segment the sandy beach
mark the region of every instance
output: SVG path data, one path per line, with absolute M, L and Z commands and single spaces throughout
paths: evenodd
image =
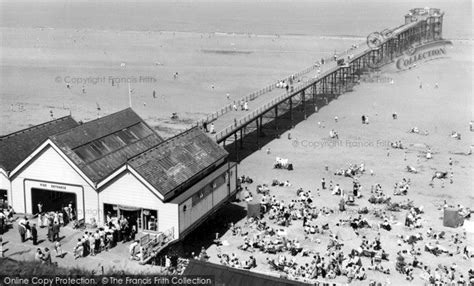
M 415 205 L 424 207 L 423 228 L 410 232 L 404 225 L 405 212 L 393 213 L 392 231 L 381 230 L 383 248 L 389 253 L 391 260 L 382 264 L 394 270 L 396 253 L 403 249 L 409 249 L 407 245 L 397 246 L 397 235 L 418 232 L 425 234 L 430 227 L 437 231 L 445 231 L 448 237 L 455 233 L 462 234 L 462 228 L 455 229 L 443 227 L 441 206 L 446 202 L 455 206 L 459 204 L 472 209 L 474 205 L 472 156 L 466 155 L 473 146 L 473 133 L 469 131 L 472 109 L 472 60 L 469 56 L 473 44 L 455 43 L 448 52 L 450 57 L 422 64 L 408 71 L 398 72 L 392 68 L 385 69 L 377 76 L 380 82 L 362 83 L 352 92 L 343 95 L 297 126 L 244 160 L 240 166 L 239 173 L 254 178 L 254 183 L 248 187 L 258 202 L 261 198 L 254 192 L 257 184 L 271 184 L 272 180 L 290 181 L 292 187 L 270 187 L 271 194 L 287 202 L 296 199 L 296 189 L 310 190 L 318 207 L 327 207 L 337 210 L 335 214 L 317 220 L 318 225 L 328 223 L 333 233 L 338 234 L 344 244 L 345 253 L 360 246 L 361 238 L 356 236 L 349 226 L 341 227 L 335 226 L 337 221 L 357 215 L 357 210 L 363 207 L 384 209 L 379 205 L 373 205 L 368 202 L 371 185 L 381 184 L 385 192 L 392 194 L 394 184 L 405 178 L 412 181 L 408 196 L 392 196 L 392 201 L 402 202 L 408 199 L 413 200 Z M 336 169 L 363 162 L 367 169 L 374 171 L 374 177 L 364 173 L 360 178 L 363 198 L 356 200 L 356 206 L 348 207 L 349 211 L 341 213 L 337 211 L 340 198 L 322 190 L 320 180 L 324 178 L 338 184 L 348 192 L 352 192 L 352 179 L 333 175 Z M 218 263 L 217 253 L 234 253 L 246 259 L 250 255 L 257 257 L 258 271 L 270 272 L 266 257 L 274 258 L 278 256 L 255 254 L 236 249 L 243 242 L 243 238 L 232 235 L 229 230 L 222 238 L 231 244 L 217 249 L 213 245 L 209 251 L 212 260 Z M 431 267 L 456 262 L 465 276 L 472 265 L 472 260 L 463 260 L 459 256 L 449 257 L 445 255 L 438 257 L 424 252 L 419 259 Z M 300 221 L 296 221 L 288 230 L 288 238 L 298 238 L 303 246 L 324 253 L 329 239 L 328 234 L 319 236 L 321 244 L 305 240 Z M 409 283 L 402 275 L 394 271 L 388 276 L 375 271 L 368 271 L 368 279 L 383 282 L 389 279 L 393 285 L 404 285 Z M 434 187 L 430 186 L 431 177 L 436 170 L 449 170 L 449 158 L 453 159 L 453 183 L 443 185 L 438 181 L 434 181 Z M 272 169 L 276 157 L 288 158 L 294 166 L 294 171 Z M 339 141 L 329 143 L 329 132 L 332 128 L 340 133 Z M 407 149 L 401 150 L 390 148 L 390 142 L 401 141 Z M 429 135 L 412 134 L 408 131 L 415 126 L 422 130 L 428 131 Z M 377 232 L 371 229 L 360 232 L 372 240 Z M 369 116 L 370 124 L 362 126 L 360 118 L 363 113 Z M 452 130 L 462 133 L 462 140 L 456 140 L 450 137 Z M 434 152 L 433 159 L 428 160 L 423 157 L 428 147 Z M 405 169 L 407 165 L 414 166 L 420 172 L 411 175 Z M 372 224 L 382 223 L 380 219 L 370 216 L 368 221 Z M 414 284 L 422 284 L 416 270 Z M 422 248 L 429 240 L 425 239 L 415 246 Z M 470 247 L 474 247 L 474 241 L 470 238 L 465 242 Z M 446 240 L 440 242 L 447 247 L 454 247 Z M 354 285 L 367 285 L 367 281 L 360 281 Z M 391 119 L 394 112 L 398 114 L 398 120 Z M 338 277 L 337 282 L 346 282 L 345 278 Z M 363 261 L 364 265 L 370 264 L 370 258 Z M 244 226 L 246 218 L 237 224 Z M 250 229 L 249 238 L 256 232 Z M 320 198 L 315 192 L 320 188 Z M 424 88 L 418 88 L 421 81 Z M 318 128 L 319 121 L 324 128 Z M 288 141 L 288 132 L 292 139 Z M 338 116 L 338 123 L 333 119 Z M 440 88 L 435 88 L 437 82 Z M 271 153 L 267 154 L 268 147 Z
M 362 235 L 372 240 L 380 231 L 382 246 L 391 259 L 382 263 L 392 271 L 390 275 L 368 270 L 366 281 L 354 281 L 352 285 L 367 285 L 370 280 L 398 285 L 410 285 L 404 276 L 395 271 L 397 252 L 410 247 L 406 244 L 398 245 L 398 236 L 420 232 L 426 237 L 427 230 L 446 231 L 446 238 L 439 243 L 453 252 L 457 247 L 450 242 L 451 235 L 463 235 L 463 228 L 443 228 L 442 207 L 444 203 L 474 209 L 473 162 L 474 132 L 469 131 L 469 123 L 473 118 L 473 50 L 472 29 L 464 29 L 448 48 L 446 57 L 419 64 L 410 70 L 400 71 L 392 64 L 366 78 L 350 92 L 346 93 L 240 162 L 238 175 L 248 175 L 254 180 L 253 184 L 245 185 L 259 202 L 255 189 L 258 184 L 271 184 L 274 179 L 291 182 L 291 187 L 270 187 L 271 195 L 286 202 L 296 199 L 296 189 L 310 190 L 316 206 L 334 209 L 334 213 L 317 219 L 317 225 L 329 224 L 331 231 L 340 237 L 345 254 L 360 246 Z M 129 92 L 133 109 L 165 139 L 177 134 L 212 112 L 253 92 L 312 65 L 317 61 L 366 40 L 365 33 L 372 32 L 367 17 L 362 17 L 365 24 L 344 36 L 339 31 L 315 34 L 293 34 L 282 28 L 286 33 L 265 33 L 271 25 L 265 26 L 260 32 L 210 32 L 204 29 L 160 30 L 123 30 L 114 27 L 84 27 L 32 25 L 21 26 L 10 24 L 1 26 L 0 77 L 0 136 L 69 114 L 77 120 L 88 121 L 130 106 Z M 373 205 L 368 202 L 371 186 L 379 183 L 394 202 L 413 201 L 415 205 L 424 207 L 422 228 L 411 231 L 403 225 L 406 211 L 389 213 L 393 230 L 362 229 L 358 237 L 349 226 L 336 225 L 340 220 L 355 216 L 359 208 L 384 209 L 383 205 Z M 352 179 L 334 175 L 335 170 L 362 163 L 374 173 L 373 177 L 367 172 L 360 177 L 363 196 L 345 212 L 337 211 L 340 198 L 321 189 L 321 179 L 337 183 L 346 191 L 352 191 Z M 229 245 L 218 247 L 211 245 L 207 250 L 211 262 L 219 263 L 218 253 L 234 253 L 243 260 L 252 255 L 257 259 L 256 271 L 278 276 L 282 274 L 271 269 L 266 259 L 278 256 L 239 250 L 244 237 L 233 236 L 229 229 L 220 239 Z M 120 258 L 128 251 L 124 245 L 108 256 L 97 258 L 89 265 L 88 260 L 64 259 L 70 265 L 93 269 L 113 258 L 114 269 L 153 272 L 153 266 L 142 267 Z M 459 255 L 433 255 L 423 251 L 424 244 L 434 240 L 426 238 L 415 245 L 422 250 L 418 260 L 433 268 L 440 264 L 448 266 L 455 262 L 459 272 L 466 276 L 474 262 Z M 289 238 L 298 239 L 304 248 L 323 253 L 327 250 L 328 234 L 319 236 L 320 244 L 305 238 L 300 221 L 295 221 L 287 230 Z M 33 259 L 33 252 L 21 255 L 21 245 L 10 231 L 10 247 L 16 259 Z M 392 196 L 393 186 L 404 178 L 411 180 L 408 196 Z M 276 157 L 288 158 L 294 167 L 293 171 L 273 169 Z M 434 171 L 453 171 L 452 183 L 436 180 L 430 185 Z M 76 233 L 68 229 L 64 247 L 72 250 Z M 422 285 L 420 270 L 416 268 L 412 285 Z M 468 236 L 460 246 L 474 248 L 474 237 Z M 386 25 L 400 25 L 404 19 L 401 13 L 397 19 L 390 18 Z M 402 150 L 392 148 L 389 143 L 400 140 L 406 148 Z M 339 141 L 331 141 L 328 132 L 333 129 L 339 133 Z M 375 226 L 383 221 L 372 215 L 367 215 L 370 224 Z M 255 231 L 247 227 L 245 217 L 236 224 L 248 229 L 250 237 Z M 311 257 L 297 256 L 299 264 L 309 262 Z M 370 124 L 361 124 L 361 115 L 369 115 Z M 196 240 L 209 235 L 196 232 L 190 235 Z M 462 135 L 461 141 L 450 137 L 454 130 Z M 415 174 L 405 171 L 408 164 L 419 171 Z M 427 161 L 425 154 L 430 148 L 434 157 Z M 404 12 L 411 4 L 405 2 L 398 9 Z M 347 277 L 340 276 L 332 281 L 344 283 Z M 178 121 L 169 119 L 173 111 L 179 115 Z M 409 133 L 414 126 L 420 129 L 420 134 Z M 453 32 L 456 26 L 447 24 L 447 30 Z M 370 265 L 370 259 L 363 258 L 363 265 Z M 170 22 L 169 27 L 187 25 Z M 395 112 L 399 115 L 396 121 L 391 116 Z M 245 27 L 251 27 L 254 22 L 246 22 Z M 246 208 L 245 203 L 233 203 Z
M 328 57 L 336 50 L 343 50 L 365 39 L 345 37 L 329 39 L 307 36 L 247 35 L 238 34 L 212 33 L 101 31 L 33 28 L 29 29 L 1 28 L 3 43 L 1 58 L 1 105 L 2 123 L 0 133 L 4 134 L 51 119 L 50 110 L 56 118 L 70 113 L 79 120 L 89 120 L 129 107 L 128 86 L 127 80 L 131 80 L 132 98 L 132 107 L 165 137 L 169 136 L 189 126 L 195 121 L 224 106 L 293 73 L 307 68 L 322 57 Z M 177 112 L 181 120 L 174 121 L 168 120 L 172 112 Z

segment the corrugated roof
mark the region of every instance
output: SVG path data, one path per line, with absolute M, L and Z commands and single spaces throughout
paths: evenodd
M 51 140 L 65 153 L 71 161 L 77 165 L 91 181 L 96 182 L 100 181 L 120 167 L 130 158 L 135 156 L 162 142 L 164 140 L 152 129 L 131 109 L 126 109 L 92 121 L 87 122 L 81 125 L 62 133 L 51 136 Z
M 197 175 L 228 155 L 228 153 L 198 128 L 193 128 L 172 138 L 129 160 L 128 164 L 165 197 L 172 195 L 172 191 L 184 184 Z
M 308 286 L 313 284 L 309 284 L 297 281 L 280 278 L 244 270 L 234 268 L 198 260 L 190 260 L 190 261 L 183 274 L 185 276 L 197 275 L 202 276 L 207 276 L 205 275 L 213 276 L 215 285 L 238 286 Z
M 73 128 L 79 125 L 71 116 L 67 116 L 47 122 L 25 129 L 0 137 L 0 167 L 7 171 L 11 171 L 16 167 L 24 160 L 40 145 L 51 135 Z

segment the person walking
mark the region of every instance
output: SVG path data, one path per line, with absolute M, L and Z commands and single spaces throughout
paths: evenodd
M 48 226 L 47 235 L 49 241 L 52 242 L 53 242 L 53 227 L 50 223 Z
M 38 235 L 36 225 L 37 224 L 33 224 L 31 228 L 31 233 L 33 244 L 33 245 L 37 245 L 38 244 L 37 241 Z
M 30 224 L 29 226 L 29 221 L 26 221 L 25 226 L 26 230 L 26 234 L 25 239 L 28 240 L 32 238 L 31 229 Z
M 214 123 L 211 123 L 210 128 L 210 132 L 211 134 L 215 134 L 216 133 L 215 130 Z
M 59 223 L 55 223 L 54 225 L 53 223 L 53 235 L 52 240 L 55 241 L 59 239 L 60 226 Z
M 24 225 L 23 224 L 19 224 L 18 226 L 18 230 L 20 235 L 21 241 L 22 243 L 25 242 L 26 234 L 26 229 Z
M 60 241 L 58 240 L 57 240 L 54 245 L 54 248 L 56 253 L 56 257 L 61 257 L 62 259 L 63 253 Z
M 322 189 L 325 190 L 326 188 L 326 183 L 325 178 L 322 178 L 321 183 Z
M 91 256 L 95 256 L 95 247 L 96 243 L 95 242 L 95 238 L 93 234 L 91 233 L 88 237 L 90 249 L 89 248 L 89 252 Z

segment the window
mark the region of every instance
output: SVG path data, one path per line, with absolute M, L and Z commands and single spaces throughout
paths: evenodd
M 128 144 L 132 143 L 138 140 L 138 137 L 134 134 L 132 134 L 128 129 L 124 129 L 118 132 L 117 133 L 117 134 L 122 140 Z
M 207 196 L 213 192 L 212 184 L 208 184 L 208 185 L 201 189 L 200 191 L 193 195 L 192 200 L 192 206 L 193 206 L 197 204 Z
M 224 173 L 223 175 L 221 175 L 215 179 L 213 183 L 214 185 L 214 189 L 218 188 L 224 184 L 225 184 L 226 180 L 225 175 Z
M 143 227 L 145 230 L 154 231 L 158 231 L 158 221 L 157 210 L 153 210 L 143 209 L 142 214 L 143 212 Z

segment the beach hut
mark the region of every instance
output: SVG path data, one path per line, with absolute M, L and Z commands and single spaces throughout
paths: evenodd
M 443 226 L 455 228 L 460 226 L 461 225 L 462 225 L 463 218 L 460 216 L 458 208 L 446 208 L 445 210 L 444 208 Z

